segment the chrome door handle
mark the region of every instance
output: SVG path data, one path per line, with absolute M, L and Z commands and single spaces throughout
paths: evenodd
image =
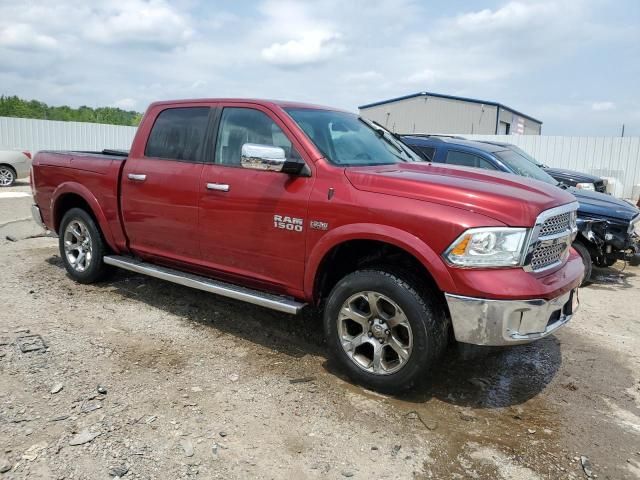
M 207 183 L 206 186 L 207 189 L 210 190 L 218 191 L 227 192 L 230 190 L 230 186 L 227 184 L 211 183 Z
M 139 174 L 129 173 L 128 175 L 128 179 L 135 181 L 139 181 L 141 182 L 146 180 L 146 175 L 144 174 Z

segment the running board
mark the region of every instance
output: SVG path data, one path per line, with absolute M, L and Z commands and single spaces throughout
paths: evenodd
M 140 261 L 130 257 L 112 255 L 104 257 L 104 263 L 128 270 L 182 285 L 268 308 L 290 314 L 297 314 L 306 304 L 287 297 L 266 293 L 188 273 Z

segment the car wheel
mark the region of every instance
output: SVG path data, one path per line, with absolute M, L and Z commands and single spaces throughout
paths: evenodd
M 59 232 L 59 249 L 66 270 L 73 279 L 81 283 L 92 283 L 101 279 L 110 269 L 102 260 L 107 251 L 103 238 L 94 220 L 85 210 L 78 208 L 71 208 L 63 217 Z
M 584 267 L 584 275 L 580 286 L 584 286 L 590 283 L 592 273 L 593 265 L 591 254 L 590 254 L 588 249 L 582 243 L 575 242 L 572 246 L 578 253 L 581 257 Z
M 388 393 L 394 393 L 411 387 L 419 380 L 428 377 L 436 362 L 444 351 L 448 341 L 448 322 L 435 294 L 420 282 L 405 275 L 383 270 L 360 270 L 347 275 L 336 284 L 328 297 L 324 312 L 324 329 L 331 353 L 351 379 L 366 387 Z
M 10 167 L 3 164 L 0 168 L 0 187 L 8 187 L 14 184 L 16 177 L 16 172 Z

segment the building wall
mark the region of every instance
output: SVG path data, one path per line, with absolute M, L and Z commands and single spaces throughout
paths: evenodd
M 432 133 L 465 134 L 471 133 L 480 134 L 495 134 L 497 107 L 430 96 L 419 96 L 362 109 L 359 113 L 366 118 L 376 121 L 393 131 L 400 133 Z
M 542 125 L 539 123 L 527 118 L 523 117 L 508 109 L 500 108 L 499 115 L 499 121 L 510 125 L 510 130 L 509 134 L 513 135 L 517 134 L 530 135 L 540 135 Z M 499 127 L 498 133 L 504 133 Z

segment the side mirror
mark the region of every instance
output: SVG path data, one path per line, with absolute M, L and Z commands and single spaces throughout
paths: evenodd
M 241 154 L 241 167 L 246 168 L 260 170 L 276 171 L 281 172 L 286 161 L 286 157 L 284 149 L 279 147 L 256 144 L 246 143 L 242 145 Z
M 241 166 L 244 168 L 287 173 L 292 174 L 299 174 L 305 171 L 306 165 L 303 161 L 297 162 L 298 161 L 287 160 L 284 148 L 274 146 L 248 143 L 242 144 L 241 155 Z

